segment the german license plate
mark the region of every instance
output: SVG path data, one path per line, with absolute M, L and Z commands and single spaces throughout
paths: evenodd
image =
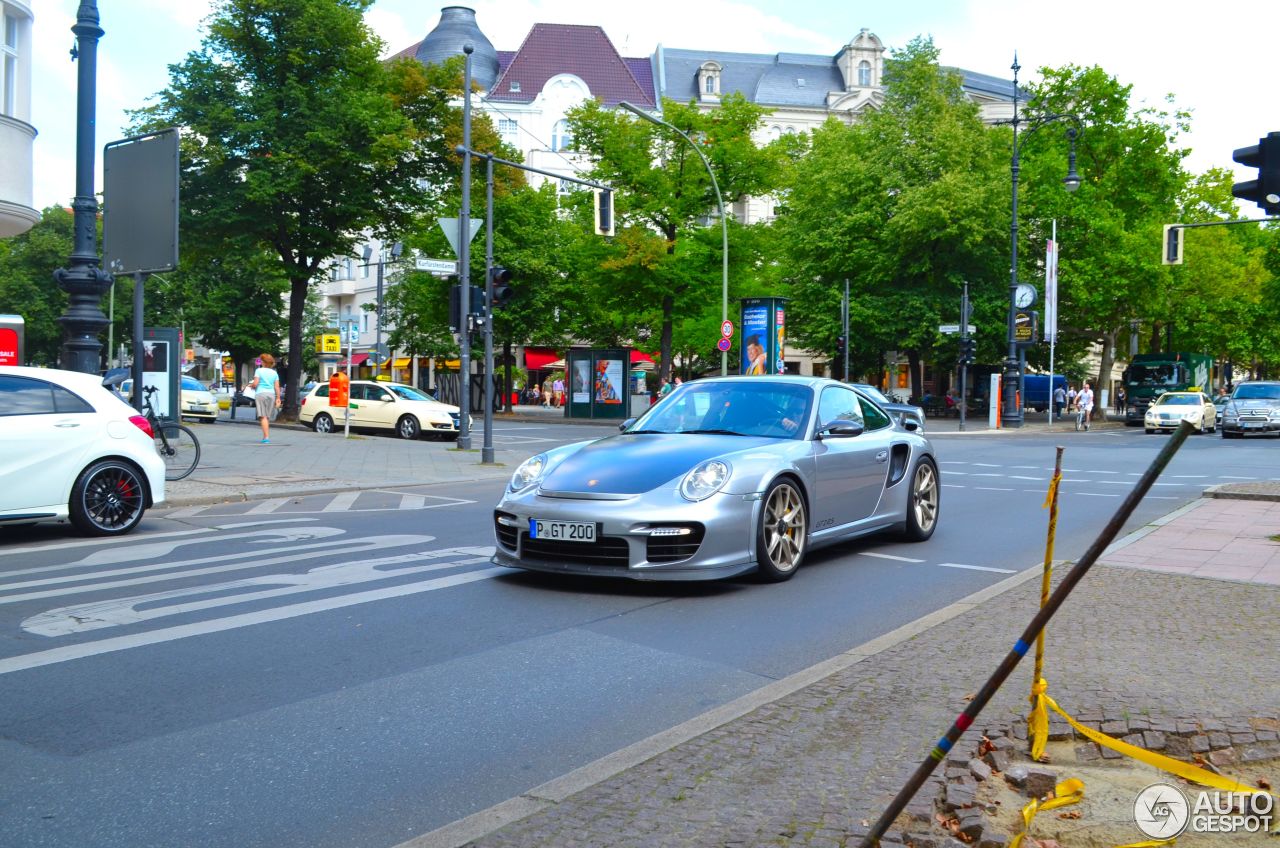
M 582 542 L 594 542 L 596 538 L 596 524 L 591 522 L 580 522 L 546 521 L 534 519 L 530 519 L 530 538 L 535 539 Z

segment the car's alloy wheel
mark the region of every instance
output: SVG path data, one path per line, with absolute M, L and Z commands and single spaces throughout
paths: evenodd
M 807 545 L 807 511 L 801 494 L 790 480 L 781 480 L 772 485 L 764 498 L 757 538 L 759 571 L 766 580 L 779 582 L 789 579 L 801 565 Z
M 324 434 L 331 433 L 334 428 L 334 423 L 332 417 L 325 413 L 318 413 L 313 420 L 313 427 L 316 432 Z
M 105 460 L 92 465 L 82 473 L 73 486 L 69 506 L 70 519 L 76 528 L 87 535 L 106 536 L 126 534 L 139 523 L 145 510 L 146 490 L 143 478 L 134 466 L 119 460 Z
M 918 542 L 928 540 L 935 530 L 939 514 L 940 500 L 940 482 L 936 466 L 930 457 L 922 457 L 917 463 L 912 477 L 905 526 L 905 536 L 909 541 Z
M 411 415 L 404 415 L 399 420 L 396 427 L 398 435 L 403 439 L 412 440 L 418 438 L 421 432 L 421 428 L 417 419 Z

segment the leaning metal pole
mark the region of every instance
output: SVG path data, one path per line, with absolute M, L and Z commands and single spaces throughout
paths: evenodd
M 464 62 L 463 122 L 463 167 L 461 177 L 461 208 L 458 221 L 459 291 L 460 355 L 459 359 L 460 381 L 459 404 L 460 409 L 457 450 L 471 450 L 470 417 L 470 366 L 471 362 L 470 333 L 471 314 L 469 273 L 470 249 L 471 115 L 472 57 L 475 48 L 473 42 L 463 44 Z
M 873 826 L 861 843 L 862 848 L 874 848 L 900 813 L 998 690 L 1072 591 L 1116 537 L 1136 508 L 1192 431 L 1191 425 L 1184 420 L 1123 501 L 1115 514 L 1075 566 L 1071 568 L 1057 588 L 1039 610 L 1001 663 L 910 778 Z
M 100 372 L 101 354 L 100 332 L 110 322 L 101 310 L 101 299 L 112 284 L 112 277 L 99 267 L 96 233 L 98 206 L 94 191 L 96 86 L 96 64 L 97 44 L 104 31 L 100 28 L 98 11 L 94 0 L 82 0 L 78 9 L 76 25 L 71 28 L 78 40 L 71 56 L 78 61 L 76 191 L 73 203 L 74 241 L 67 268 L 55 270 L 53 279 L 69 296 L 67 309 L 58 320 L 65 331 L 60 364 L 67 370 L 96 374 Z

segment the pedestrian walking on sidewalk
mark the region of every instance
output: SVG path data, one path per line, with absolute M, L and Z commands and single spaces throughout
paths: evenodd
M 256 370 L 253 378 L 248 385 L 255 390 L 255 403 L 263 437 L 260 443 L 269 444 L 269 423 L 275 416 L 281 397 L 280 378 L 274 369 L 275 359 L 270 353 L 263 353 L 259 359 L 259 366 Z
M 1061 418 L 1064 406 L 1066 402 L 1067 398 L 1066 392 L 1062 385 L 1058 385 L 1054 390 L 1053 399 L 1055 414 L 1055 418 Z
M 1126 404 L 1127 396 L 1124 387 L 1120 386 L 1116 391 L 1115 402 L 1115 409 L 1117 413 L 1124 413 L 1126 410 Z

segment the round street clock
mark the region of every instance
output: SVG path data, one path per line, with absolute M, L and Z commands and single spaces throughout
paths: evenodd
M 1026 283 L 1019 283 L 1016 287 L 1014 297 L 1014 303 L 1017 308 L 1026 308 L 1034 304 L 1037 298 L 1037 293 L 1036 289 L 1033 285 Z

